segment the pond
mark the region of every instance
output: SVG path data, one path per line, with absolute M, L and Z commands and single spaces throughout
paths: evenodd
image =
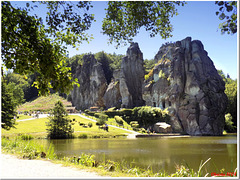
M 237 136 L 221 136 L 219 137 L 183 137 L 171 138 L 167 137 L 155 138 L 146 138 L 124 139 L 79 139 L 57 140 L 38 140 L 48 144 L 52 142 L 55 148 L 55 150 L 58 156 L 77 156 L 83 153 L 87 153 L 94 154 L 98 160 L 109 159 L 115 161 L 126 161 L 139 167 L 146 168 L 150 166 L 154 172 L 158 172 L 160 170 L 164 170 L 169 173 L 172 173 L 176 171 L 176 165 L 182 164 L 186 166 L 187 165 L 197 171 L 202 160 L 205 161 L 209 158 L 212 159 L 204 166 L 209 173 L 215 172 L 220 174 L 220 170 L 224 168 L 225 172 L 232 172 L 237 166 Z

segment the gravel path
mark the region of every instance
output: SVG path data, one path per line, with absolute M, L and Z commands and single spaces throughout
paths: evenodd
M 79 170 L 75 168 L 68 167 L 64 167 L 60 164 L 56 164 L 49 162 L 51 161 L 35 160 L 30 160 L 18 159 L 17 157 L 10 155 L 5 154 L 1 154 L 1 168 L 0 177 L 3 178 L 47 178 L 52 177 L 50 178 L 62 177 L 89 178 L 95 178 L 104 177 L 92 172 L 88 172 L 84 170 Z

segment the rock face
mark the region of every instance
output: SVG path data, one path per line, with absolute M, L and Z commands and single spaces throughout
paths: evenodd
M 102 64 L 97 62 L 93 55 L 85 55 L 83 58 L 83 65 L 78 65 L 74 78 L 78 78 L 78 81 L 80 85 L 80 87 L 79 87 L 75 85 L 73 90 L 71 93 L 72 99 L 72 103 L 76 108 L 77 109 L 86 109 L 92 106 L 97 106 L 101 107 L 104 106 L 104 102 L 103 97 L 107 88 L 107 82 L 101 65 Z
M 129 47 L 127 51 L 127 55 L 123 58 L 121 66 L 120 77 L 120 91 L 122 98 L 122 107 L 133 107 L 140 106 L 144 104 L 144 102 L 142 98 L 142 88 L 144 77 L 143 57 L 142 52 L 141 52 L 137 43 L 132 43 L 130 47 Z
M 79 79 L 80 87 L 75 86 L 72 92 L 72 104 L 78 109 L 86 109 L 92 106 L 108 108 L 113 107 L 123 107 L 130 108 L 145 105 L 163 108 L 168 108 L 171 116 L 170 124 L 173 132 L 184 132 L 191 135 L 222 135 L 224 124 L 224 115 L 227 104 L 227 97 L 224 92 L 225 88 L 224 82 L 215 68 L 213 63 L 204 49 L 203 44 L 197 40 L 192 41 L 190 37 L 183 40 L 173 43 L 163 45 L 155 57 L 155 66 L 149 74 L 144 78 L 143 55 L 139 48 L 137 43 L 132 43 L 128 49 L 126 56 L 122 59 L 121 69 L 113 71 L 113 78 L 108 86 L 101 63 L 97 62 L 93 55 L 85 55 L 83 59 L 83 65 L 77 67 L 74 77 Z
M 119 75 L 120 71 L 118 70 L 113 73 L 113 78 L 110 84 L 109 84 L 107 89 L 104 95 L 104 104 L 106 108 L 116 107 L 119 108 L 121 107 L 122 97 L 120 91 L 119 80 L 120 82 L 119 78 Z
M 113 76 L 112 82 L 110 83 L 106 92 L 104 96 L 104 100 L 106 108 L 113 107 L 121 107 L 130 108 L 138 106 L 144 105 L 144 102 L 142 98 L 142 89 L 144 77 L 143 57 L 142 52 L 141 52 L 137 43 L 132 43 L 130 47 L 128 48 L 126 56 L 125 56 L 122 61 L 121 68 L 122 69 L 114 71 Z
M 163 108 L 167 108 L 168 106 L 171 115 L 171 119 L 170 123 L 174 132 L 184 132 L 191 135 L 222 135 L 224 124 L 224 115 L 227 104 L 227 98 L 224 92 L 225 88 L 225 84 L 221 77 L 220 77 L 211 60 L 207 55 L 201 42 L 196 40 L 192 41 L 190 37 L 184 39 L 184 40 L 162 46 L 155 57 L 155 66 L 148 76 L 149 78 L 145 81 L 143 93 L 143 98 L 147 105 Z

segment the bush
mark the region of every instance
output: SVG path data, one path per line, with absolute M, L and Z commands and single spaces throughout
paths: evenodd
M 95 113 L 95 115 L 94 116 L 105 121 L 109 120 L 108 119 L 108 115 L 101 113 Z
M 84 126 L 86 124 L 84 123 L 79 122 L 80 127 L 81 126 Z
M 120 113 L 123 115 L 128 116 L 132 116 L 133 110 L 134 109 L 124 109 L 120 110 Z
M 88 125 L 90 128 L 93 126 L 91 122 L 89 122 Z
M 138 121 L 132 121 L 131 120 L 130 125 L 134 124 L 138 124 Z
M 101 126 L 105 124 L 105 120 L 103 119 L 98 119 L 96 123 L 96 125 Z
M 30 140 L 34 138 L 32 135 L 26 134 L 24 134 L 19 137 L 23 140 Z
M 86 109 L 86 110 L 83 111 L 90 116 L 94 116 L 95 112 L 89 111 L 91 110 Z
M 233 126 L 232 117 L 230 113 L 229 113 L 225 115 L 225 130 L 228 132 L 234 132 L 236 128 L 237 127 Z
M 79 135 L 78 138 L 80 138 L 84 139 L 88 138 L 88 135 L 85 133 L 83 133 Z
M 114 107 L 112 107 L 107 110 L 108 111 L 114 111 L 118 108 Z
M 131 127 L 135 128 L 139 128 L 139 124 L 137 122 L 136 124 L 132 124 Z
M 103 112 L 111 118 L 115 118 L 113 117 L 115 116 L 119 115 L 117 116 L 121 115 L 121 112 L 120 111 L 112 110 L 108 110 Z
M 115 116 L 114 118 L 117 123 L 121 125 L 123 125 L 123 119 L 119 116 Z

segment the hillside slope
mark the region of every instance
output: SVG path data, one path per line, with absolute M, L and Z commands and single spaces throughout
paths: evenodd
M 67 100 L 57 94 L 52 94 L 48 96 L 43 96 L 39 97 L 33 101 L 25 103 L 17 108 L 17 111 L 47 111 L 53 108 L 56 102 L 60 100 L 66 108 L 67 107 L 71 107 L 72 105 L 72 103 L 67 101 Z

